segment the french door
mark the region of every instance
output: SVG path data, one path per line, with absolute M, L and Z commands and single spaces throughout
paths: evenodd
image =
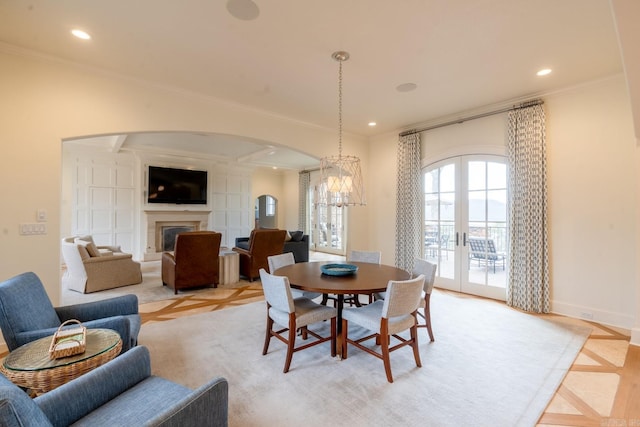
M 507 270 L 508 266 L 507 191 L 507 170 L 505 158 L 498 156 L 474 155 L 451 158 L 429 165 L 424 172 L 425 199 L 424 236 L 424 258 L 438 264 L 436 286 L 447 289 L 502 300 L 506 299 Z
M 345 207 L 325 206 L 314 203 L 317 186 L 310 188 L 308 204 L 310 215 L 310 224 L 312 232 L 311 239 L 311 248 L 316 251 L 340 255 L 345 255 L 346 239 L 346 217 L 347 211 Z

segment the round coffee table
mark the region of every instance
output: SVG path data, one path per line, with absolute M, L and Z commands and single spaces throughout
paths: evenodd
M 52 336 L 42 338 L 19 347 L 8 355 L 0 366 L 0 371 L 15 384 L 28 389 L 37 395 L 45 393 L 82 375 L 114 358 L 120 353 L 122 346 L 121 338 L 117 332 L 107 329 L 86 329 L 86 349 L 84 353 L 72 356 L 51 360 L 48 352 Z

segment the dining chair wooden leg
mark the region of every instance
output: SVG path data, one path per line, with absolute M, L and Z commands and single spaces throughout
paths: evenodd
M 325 305 L 326 306 L 329 300 L 331 300 L 333 304 L 334 307 L 336 307 L 336 297 L 331 297 L 327 294 L 323 294 L 322 297 L 321 305 Z
M 296 332 L 297 328 L 296 327 L 296 323 L 295 314 L 290 314 L 288 334 L 287 347 L 287 353 L 283 373 L 287 373 L 290 367 L 291 362 L 295 347 Z
M 382 357 L 387 378 L 388 382 L 393 383 L 393 379 L 391 370 L 390 359 L 389 343 L 390 339 L 388 332 L 388 328 L 386 322 L 384 322 L 388 319 L 383 319 L 382 321 L 380 333 L 376 339 L 376 341 L 379 337 L 380 342 Z
M 347 350 L 348 328 L 348 322 L 346 319 L 342 319 L 342 326 L 341 347 L 341 355 L 342 359 L 347 359 Z
M 430 294 L 427 294 L 425 298 L 424 316 L 426 324 L 426 326 L 430 339 L 431 343 L 432 342 L 434 341 L 434 337 L 432 329 L 431 319 L 430 312 Z
M 337 353 L 336 350 L 337 325 L 336 317 L 331 318 L 331 357 L 335 357 Z
M 418 324 L 417 328 L 422 328 L 422 327 L 426 328 L 429 335 L 430 341 L 432 342 L 434 341 L 434 337 L 432 329 L 431 319 L 430 312 L 430 294 L 427 294 L 424 299 L 425 305 L 423 312 L 417 311 L 417 315 L 424 319 L 425 324 Z
M 417 367 L 422 367 L 421 362 L 419 350 L 418 341 L 417 326 L 414 325 L 410 330 L 411 337 L 412 343 L 411 345 L 413 349 L 414 356 L 416 363 Z
M 267 314 L 266 331 L 265 340 L 263 348 L 263 355 L 267 354 L 270 341 L 270 339 L 272 335 L 273 320 L 269 317 L 268 312 L 268 307 L 267 309 Z

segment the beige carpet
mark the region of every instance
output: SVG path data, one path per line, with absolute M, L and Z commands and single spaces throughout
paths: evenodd
M 422 368 L 416 368 L 409 348 L 392 353 L 393 385 L 387 382 L 381 361 L 350 346 L 348 360 L 331 359 L 328 343 L 295 354 L 290 372 L 282 374 L 286 346 L 273 339 L 268 355 L 261 355 L 265 323 L 265 306 L 263 302 L 143 326 L 139 339 L 151 352 L 153 373 L 193 388 L 216 376 L 224 376 L 230 383 L 229 426 L 325 426 L 329 425 L 362 426 L 533 426 L 539 418 L 589 334 L 589 329 L 511 310 L 500 303 L 437 292 L 432 299 L 436 342 L 429 343 L 424 329 L 420 329 Z M 352 329 L 352 336 L 360 332 Z

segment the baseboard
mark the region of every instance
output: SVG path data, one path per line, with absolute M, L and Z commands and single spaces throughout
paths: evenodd
M 637 328 L 632 329 L 631 334 L 631 338 L 630 343 L 631 345 L 640 346 L 640 327 L 635 327 Z
M 624 330 L 630 334 L 635 324 L 635 319 L 633 316 L 607 311 L 595 309 L 590 307 L 580 306 L 573 304 L 564 303 L 556 301 L 551 301 L 551 312 L 553 313 L 584 320 L 591 321 L 607 326 L 619 328 Z M 640 330 L 635 329 L 639 335 L 636 339 L 640 340 Z

